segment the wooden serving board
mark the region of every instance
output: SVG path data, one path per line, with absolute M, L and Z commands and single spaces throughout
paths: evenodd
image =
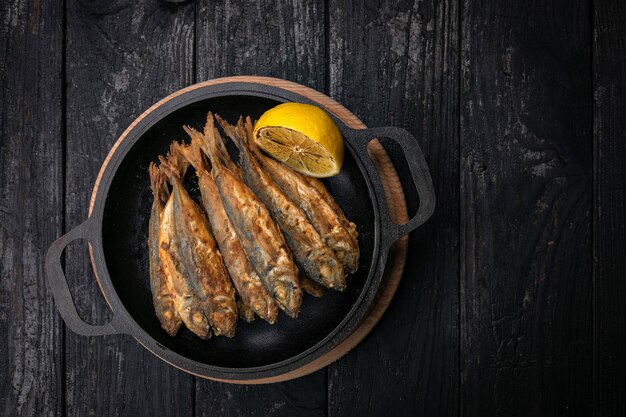
M 378 322 L 386 310 L 394 295 L 401 279 L 404 270 L 408 246 L 408 235 L 397 241 L 391 248 L 379 293 L 367 316 L 356 330 L 336 347 L 322 356 L 295 370 L 269 378 L 250 380 L 229 380 L 213 379 L 219 381 L 238 384 L 261 384 L 279 382 L 297 378 L 319 370 L 342 357 L 357 345 L 372 329 Z M 136 119 L 115 143 L 104 162 L 93 189 L 88 213 L 91 215 L 101 178 L 114 152 L 129 132 L 144 116 L 173 98 L 190 91 L 207 86 L 232 82 L 263 84 L 291 91 L 307 98 L 337 117 L 349 126 L 356 129 L 365 129 L 366 125 L 347 109 L 331 98 L 311 88 L 289 81 L 270 77 L 254 76 L 234 76 L 211 80 L 196 84 L 180 90 L 158 102 Z M 372 140 L 367 148 L 380 177 L 384 190 L 390 215 L 393 221 L 400 224 L 408 222 L 408 213 L 404 193 L 397 173 L 390 158 L 378 140 Z M 90 246 L 90 254 L 96 280 L 100 283 Z

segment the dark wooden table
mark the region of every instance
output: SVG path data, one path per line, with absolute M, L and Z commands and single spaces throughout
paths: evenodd
M 357 2 L 293 0 L 289 2 L 197 1 L 174 6 L 158 0 L 114 1 L 2 0 L 0 7 L 0 413 L 5 416 L 255 416 L 278 415 L 363 416 L 626 415 L 626 394 L 617 387 L 626 377 L 626 192 L 626 2 L 605 0 L 517 1 L 426 0 Z M 430 166 L 438 197 L 437 211 L 427 225 L 411 235 L 409 262 L 397 296 L 379 325 L 352 353 L 320 372 L 291 382 L 264 386 L 236 386 L 196 379 L 159 361 L 129 337 L 82 338 L 66 329 L 53 303 L 43 270 L 43 257 L 50 242 L 86 218 L 89 194 L 99 168 L 111 145 L 131 121 L 159 98 L 194 82 L 236 74 L 270 75 L 296 81 L 324 92 L 343 103 L 370 126 L 395 125 L 409 129 L 418 138 Z M 84 242 L 76 242 L 66 251 L 65 264 L 82 315 L 93 322 L 104 323 L 109 316 L 91 271 Z M 415 192 L 407 190 L 410 208 L 415 209 Z

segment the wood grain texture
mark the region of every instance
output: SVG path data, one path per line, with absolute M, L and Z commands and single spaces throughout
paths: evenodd
M 198 1 L 172 6 L 161 0 L 67 1 L 67 104 L 63 100 L 63 3 L 37 0 L 7 0 L 0 7 L 0 282 L 0 415 L 194 415 L 220 416 L 259 415 L 587 415 L 608 416 L 624 414 L 626 400 L 619 389 L 626 365 L 624 226 L 625 56 L 626 12 L 621 2 L 587 0 L 538 2 L 433 0 L 344 2 L 336 0 L 246 3 Z M 152 356 L 133 340 L 124 336 L 88 339 L 64 331 L 43 274 L 43 257 L 49 242 L 85 219 L 88 195 L 105 154 L 126 125 L 158 99 L 192 82 L 231 74 L 265 74 L 290 79 L 329 93 L 372 126 L 394 124 L 408 128 L 417 136 L 429 162 L 439 199 L 435 216 L 412 237 L 407 272 L 388 313 L 377 328 L 356 350 L 326 371 L 283 384 L 244 387 L 199 380 L 197 391 L 190 377 Z M 68 276 L 84 317 L 104 323 L 108 313 L 92 277 L 82 241 L 67 249 Z M 63 108 L 67 109 L 67 163 L 63 165 Z M 383 141 L 394 160 L 401 154 L 396 146 Z M 408 190 L 410 211 L 416 208 L 415 194 Z M 328 377 L 328 403 L 322 395 Z M 64 168 L 67 197 L 64 218 Z
M 435 2 L 426 1 L 360 2 L 354 3 L 331 1 L 329 5 L 330 95 L 351 109 L 369 126 L 393 125 L 405 127 L 417 137 L 428 161 L 439 202 L 433 218 L 411 236 L 409 248 L 410 260 L 393 302 L 378 325 L 362 343 L 343 359 L 329 367 L 329 415 L 453 415 L 458 413 L 458 162 L 458 3 L 454 1 Z M 383 141 L 393 161 L 403 161 L 402 153 L 392 142 Z M 414 189 L 405 187 L 410 212 L 416 209 L 418 201 Z M 395 164 L 402 179 L 408 177 L 403 164 Z
M 580 1 L 527 2 L 507 1 L 464 2 L 462 13 L 461 97 L 461 374 L 463 415 L 591 415 L 592 338 L 591 223 L 592 195 L 592 148 L 591 127 L 592 105 L 590 64 L 590 2 Z
M 197 5 L 196 31 L 197 37 L 197 82 L 220 77 L 238 75 L 265 75 L 295 81 L 323 92 L 325 85 L 325 48 L 324 31 L 325 25 L 324 4 L 322 0 L 309 1 L 297 0 L 286 2 L 275 0 L 259 2 L 242 2 L 235 0 L 216 2 L 208 0 L 198 0 Z
M 324 10 L 322 1 L 264 2 L 248 3 L 232 1 L 218 2 L 203 1 L 197 3 L 196 33 L 197 81 L 228 75 L 251 74 L 272 76 L 294 81 L 319 90 L 324 89 Z M 247 386 L 232 386 L 198 379 L 196 385 L 196 416 L 306 415 L 311 416 L 324 416 L 326 408 L 326 386 L 325 369 L 295 380 L 271 385 Z
M 626 134 L 626 53 L 626 4 L 622 2 L 596 1 L 593 5 L 594 35 L 593 39 L 594 131 L 594 254 L 594 377 L 594 410 L 596 416 L 622 415 L 626 413 L 626 398 L 619 389 L 626 373 L 626 309 L 623 304 L 626 299 L 626 227 L 624 218 L 626 211 Z
M 253 417 L 260 416 L 284 417 L 299 416 L 315 417 L 326 415 L 327 400 L 326 395 L 326 373 L 324 369 L 297 379 L 265 385 L 235 385 L 196 378 L 196 405 L 195 416 L 202 416 Z
M 193 82 L 194 5 L 171 6 L 163 2 L 149 0 L 137 1 L 115 1 L 67 2 L 67 197 L 66 223 L 68 230 L 86 219 L 89 194 L 106 153 L 126 126 L 146 108 L 163 96 Z M 166 416 L 191 415 L 193 411 L 193 378 L 162 362 L 126 336 L 86 338 L 67 330 L 65 352 L 67 375 L 66 414 L 70 416 L 101 415 L 153 415 Z M 68 278 L 73 289 L 79 310 L 88 321 L 103 323 L 110 316 L 94 279 L 83 242 L 76 242 L 66 250 Z
M 43 260 L 48 246 L 62 231 L 63 184 L 62 175 L 63 149 L 62 122 L 62 51 L 63 11 L 61 2 L 33 2 L 5 1 L 0 3 L 0 285 L 0 414 L 8 416 L 56 416 L 61 413 L 63 392 L 62 343 L 62 325 L 45 279 Z

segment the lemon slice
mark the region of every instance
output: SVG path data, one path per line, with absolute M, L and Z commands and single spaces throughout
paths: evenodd
M 283 103 L 265 112 L 256 123 L 253 134 L 256 142 L 260 148 L 273 157 L 295 170 L 306 175 L 319 178 L 333 176 L 338 174 L 343 163 L 344 149 L 343 139 L 338 128 L 328 114 L 316 106 L 298 103 Z

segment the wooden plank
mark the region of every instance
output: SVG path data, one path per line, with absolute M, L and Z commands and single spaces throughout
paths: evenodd
M 0 182 L 2 189 L 0 196 L 0 394 L 0 414 L 8 416 L 56 416 L 62 414 L 62 330 L 60 319 L 48 288 L 43 266 L 46 249 L 62 232 L 63 169 L 62 102 L 62 27 L 63 11 L 61 2 L 23 2 L 10 0 L 0 3 Z
M 193 81 L 194 7 L 193 3 L 174 6 L 154 0 L 124 1 L 67 2 L 67 201 L 66 220 L 68 231 L 86 218 L 91 190 L 101 164 L 113 143 L 134 118 L 159 99 Z M 187 416 L 193 413 L 193 377 L 179 371 L 153 356 L 128 336 L 84 338 L 66 330 L 67 403 L 66 412 L 69 416 L 102 415 L 132 415 Z M 71 280 L 70 287 L 75 289 L 79 311 L 91 322 L 103 323 L 110 316 L 95 281 L 84 243 L 79 241 L 67 249 L 67 270 Z
M 246 3 L 233 1 L 219 2 L 202 1 L 197 3 L 197 28 L 196 32 L 197 82 L 222 76 L 248 74 L 273 76 L 295 81 L 319 90 L 324 90 L 324 9 L 322 1 L 309 2 L 297 0 L 289 3 L 275 1 L 269 2 Z M 323 370 L 299 379 L 271 385 L 245 386 L 230 385 L 197 379 L 196 386 L 196 416 L 218 416 L 297 415 L 324 416 L 326 409 L 326 374 Z
M 626 373 L 626 353 L 624 349 L 626 342 L 626 310 L 623 305 L 626 298 L 626 258 L 626 229 L 624 219 L 626 211 L 626 165 L 623 158 L 626 153 L 626 67 L 624 60 L 626 53 L 626 4 L 619 2 L 598 1 L 594 4 L 594 55 L 593 60 L 594 110 L 594 186 L 595 192 L 594 223 L 594 351 L 595 355 L 594 370 L 594 411 L 597 416 L 622 415 L 626 410 L 626 398 L 619 388 Z
M 232 417 L 283 416 L 287 417 L 296 416 L 326 416 L 327 399 L 326 394 L 326 373 L 324 369 L 311 374 L 289 381 L 264 385 L 235 385 L 196 378 L 196 404 L 195 415 L 211 417 L 223 416 Z
M 208 0 L 199 0 L 197 4 L 197 82 L 219 77 L 238 75 L 263 75 L 281 78 L 300 83 L 323 92 L 325 85 L 324 1 L 320 0 L 313 1 L 297 0 L 290 2 L 282 2 L 277 0 L 247 3 L 234 0 L 215 2 Z
M 591 247 L 592 161 L 591 115 L 592 111 L 590 1 L 564 1 L 535 3 L 513 1 L 465 2 L 462 12 L 461 93 L 461 378 L 461 415 L 591 415 L 592 395 L 592 270 Z
M 407 268 L 394 300 L 376 328 L 355 350 L 329 368 L 329 415 L 456 415 L 459 407 L 458 248 L 459 224 L 458 139 L 458 0 L 443 1 L 370 1 L 356 3 L 334 1 L 329 3 L 329 35 L 330 95 L 353 111 L 369 126 L 395 125 L 407 128 L 415 135 L 426 156 L 438 197 L 437 210 L 427 224 L 411 235 Z M 387 141 L 383 141 L 402 178 L 410 178 L 399 149 Z M 413 189 L 405 187 L 410 212 L 416 209 L 417 197 Z

